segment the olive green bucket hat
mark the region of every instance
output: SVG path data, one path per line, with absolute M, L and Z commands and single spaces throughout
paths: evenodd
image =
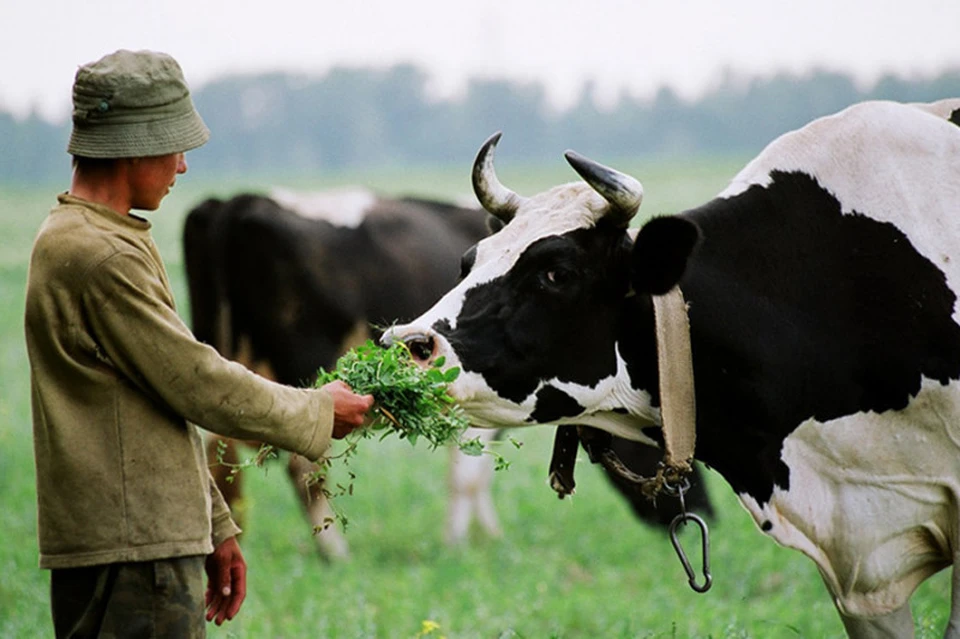
M 199 147 L 209 139 L 209 131 L 194 106 L 180 66 L 170 55 L 155 52 L 119 50 L 94 62 L 81 66 L 77 72 L 73 88 L 73 126 L 67 150 L 71 155 L 95 158 L 116 158 L 157 156 L 183 152 Z

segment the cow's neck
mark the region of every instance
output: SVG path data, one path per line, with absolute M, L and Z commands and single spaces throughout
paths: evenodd
M 902 410 L 919 392 L 924 378 L 945 384 L 960 377 L 960 329 L 951 317 L 957 300 L 936 264 L 925 258 L 897 225 L 877 221 L 859 212 L 843 213 L 837 199 L 805 175 L 778 173 L 768 187 L 754 187 L 732 198 L 719 199 L 685 214 L 698 222 L 705 240 L 692 258 L 680 286 L 689 302 L 698 418 L 697 457 L 722 474 L 738 493 L 747 493 L 762 504 L 770 499 L 775 485 L 787 489 L 791 481 L 781 457 L 784 440 L 809 419 L 825 424 L 849 415 Z M 915 315 L 916 300 L 924 300 L 922 315 Z

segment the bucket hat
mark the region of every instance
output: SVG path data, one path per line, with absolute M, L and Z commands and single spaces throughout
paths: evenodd
M 209 139 L 209 131 L 194 106 L 180 66 L 171 56 L 159 52 L 119 50 L 96 61 L 82 66 L 77 71 L 73 87 L 72 130 L 67 150 L 72 155 L 95 158 L 149 157 L 183 152 L 199 147 Z

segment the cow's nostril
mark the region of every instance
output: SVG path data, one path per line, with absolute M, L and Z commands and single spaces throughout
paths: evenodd
M 424 362 L 429 361 L 433 354 L 435 344 L 434 337 L 422 335 L 414 335 L 404 338 L 404 343 L 406 344 L 415 360 Z

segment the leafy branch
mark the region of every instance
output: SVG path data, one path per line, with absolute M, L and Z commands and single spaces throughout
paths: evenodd
M 459 368 L 453 367 L 443 371 L 444 359 L 440 358 L 429 368 L 418 367 L 405 344 L 398 342 L 385 349 L 369 340 L 362 345 L 343 354 L 332 371 L 320 370 L 314 387 L 319 387 L 336 380 L 344 380 L 357 394 L 372 394 L 375 402 L 371 420 L 367 427 L 354 431 L 344 439 L 346 446 L 339 454 L 325 456 L 319 463 L 320 468 L 304 478 L 308 487 L 317 486 L 328 499 L 352 493 L 355 474 L 348 471 L 349 482 L 331 487 L 326 482 L 327 475 L 335 460 L 348 465 L 362 439 L 377 437 L 382 440 L 393 434 L 413 445 L 422 439 L 428 442 L 431 449 L 455 443 L 464 454 L 474 456 L 489 454 L 495 458 L 495 471 L 507 469 L 511 463 L 491 450 L 478 438 L 463 440 L 462 436 L 470 424 L 463 410 L 448 393 L 448 387 L 460 374 Z M 251 466 L 261 467 L 267 459 L 277 456 L 273 448 L 265 443 L 254 457 L 239 463 L 228 463 L 223 460 L 223 448 L 218 450 L 218 461 L 231 468 L 228 482 L 239 472 Z M 335 510 L 337 518 L 345 528 L 347 518 Z M 511 442 L 518 448 L 523 445 L 511 438 Z

